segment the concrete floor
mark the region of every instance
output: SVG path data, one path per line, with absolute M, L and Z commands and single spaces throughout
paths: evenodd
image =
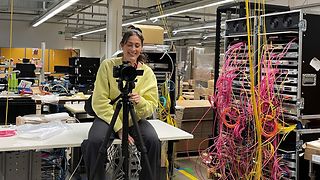
M 175 167 L 174 171 L 173 180 L 208 180 L 207 175 L 207 168 L 202 165 L 197 161 L 199 161 L 197 157 L 186 157 L 184 158 L 176 158 L 175 163 Z M 72 177 L 71 180 L 87 180 L 86 175 L 84 174 L 79 175 L 81 176 L 77 175 L 76 177 Z M 67 176 L 66 180 L 69 180 L 69 176 Z
M 187 157 L 185 158 L 180 158 L 176 159 L 175 165 L 174 180 L 193 180 L 197 179 L 202 180 L 207 180 L 207 168 L 199 162 L 199 161 L 198 157 Z

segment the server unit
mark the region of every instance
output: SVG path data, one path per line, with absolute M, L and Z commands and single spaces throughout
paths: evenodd
M 93 86 L 95 81 L 96 75 L 100 65 L 100 60 L 99 58 L 81 57 L 71 57 L 73 58 L 69 58 L 69 66 L 71 67 L 71 71 L 69 75 L 70 81 L 70 82 L 78 87 L 80 91 L 82 91 L 86 92 L 89 90 L 93 90 Z
M 65 149 L 49 149 L 42 151 L 18 151 L 0 152 L 0 180 L 11 180 L 15 179 L 24 180 L 43 180 L 54 179 L 61 180 L 66 178 L 67 166 L 66 162 L 67 158 L 66 156 Z

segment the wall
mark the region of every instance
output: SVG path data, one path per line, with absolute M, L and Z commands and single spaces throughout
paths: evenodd
M 80 55 L 88 57 L 102 57 L 105 53 L 105 42 L 76 41 L 72 41 L 66 40 L 64 34 L 59 34 L 60 31 L 64 33 L 64 25 L 46 23 L 42 24 L 36 28 L 31 27 L 29 22 L 14 21 L 13 26 L 12 47 L 19 48 L 41 48 L 41 42 L 46 42 L 46 49 L 80 49 Z M 10 41 L 10 21 L 6 21 L 0 20 L 0 47 L 10 47 L 9 39 Z
M 42 65 L 41 64 L 40 60 L 42 55 L 42 51 L 41 49 L 33 48 L 1 48 L 0 46 L 0 56 L 4 56 L 7 60 L 10 56 L 11 58 L 15 64 L 17 63 L 21 63 L 23 58 L 31 59 L 31 63 L 33 63 L 40 67 Z M 73 56 L 73 51 L 70 49 L 46 49 L 45 52 L 45 58 L 43 67 L 45 72 L 54 72 L 54 66 L 68 66 L 69 64 L 69 58 Z M 34 50 L 37 50 L 38 53 L 34 53 Z M 0 62 L 4 64 L 4 61 Z M 10 54 L 10 50 L 11 52 L 11 57 Z
M 68 49 L 80 49 L 80 56 L 83 57 L 96 57 L 100 58 L 105 55 L 105 47 L 106 42 L 101 42 L 83 41 L 79 41 L 65 40 L 65 43 L 63 47 L 61 48 Z
M 16 47 L 41 48 L 41 42 L 46 42 L 46 48 L 55 49 L 61 49 L 65 42 L 63 33 L 62 35 L 57 34 L 60 31 L 64 32 L 64 25 L 52 24 L 43 24 L 34 29 L 31 25 L 30 27 L 30 22 L 26 22 L 14 21 L 13 26 L 12 47 Z M 9 47 L 10 33 L 10 21 L 0 21 L 0 47 Z

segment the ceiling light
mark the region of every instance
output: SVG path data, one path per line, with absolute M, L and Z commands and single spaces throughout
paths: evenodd
M 89 30 L 82 32 L 79 33 L 74 35 L 73 37 L 76 37 L 85 35 L 94 33 L 104 31 L 106 31 L 106 27 L 101 28 L 92 30 Z
M 216 35 L 214 34 L 208 34 L 203 36 L 203 40 L 205 40 L 211 37 L 216 37 Z
M 78 1 L 80 0 L 64 0 L 48 11 L 43 15 L 32 23 L 32 26 L 35 27 L 36 27 L 49 19 L 65 9 Z
M 211 25 L 207 26 L 203 26 L 190 28 L 178 29 L 173 31 L 174 34 L 178 33 L 178 32 L 191 31 L 203 29 L 207 29 L 214 28 L 217 26 L 215 25 Z
M 158 20 L 158 18 L 152 20 L 151 19 L 152 23 L 156 23 Z
M 147 21 L 146 19 L 141 19 L 143 20 L 132 21 L 134 22 L 123 23 L 122 26 L 126 26 L 140 23 Z
M 223 4 L 230 3 L 230 2 L 234 2 L 236 0 L 223 0 L 221 1 L 220 1 L 204 5 L 195 7 L 174 12 L 161 15 L 155 17 L 151 17 L 150 20 L 153 20 L 158 18 L 162 18 L 170 16 L 179 14 L 183 13 L 197 10 L 209 7 L 216 6 Z
M 216 27 L 215 23 L 206 23 L 208 24 L 203 24 L 199 26 L 200 25 L 195 26 L 183 27 L 185 28 L 177 29 L 173 30 L 173 34 L 177 34 L 178 32 L 193 31 L 204 29 L 215 29 Z M 226 24 L 221 24 L 221 27 L 224 27 L 225 25 Z

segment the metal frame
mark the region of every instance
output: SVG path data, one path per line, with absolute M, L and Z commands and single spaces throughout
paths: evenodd
M 307 134 L 311 134 L 320 133 L 320 128 L 316 128 L 318 129 L 303 129 L 295 130 L 296 134 L 296 150 L 295 155 L 297 158 L 295 159 L 296 165 L 296 180 L 299 180 L 299 155 L 302 150 L 302 146 L 304 143 L 302 139 L 301 141 L 301 135 Z M 310 169 L 309 170 L 310 172 Z
M 295 72 L 296 76 L 296 85 L 284 86 L 287 89 L 295 90 L 293 91 L 296 92 L 296 99 L 294 95 L 290 95 L 296 103 L 289 104 L 287 105 L 292 105 L 295 115 L 290 115 L 291 113 L 285 116 L 286 118 L 294 120 L 300 121 L 304 119 L 315 119 L 320 118 L 320 114 L 310 115 L 302 115 L 304 103 L 304 100 L 302 92 L 302 73 L 304 73 L 302 64 L 304 63 L 303 58 L 303 52 L 304 35 L 306 28 L 307 21 L 304 19 L 305 15 L 304 11 L 300 10 L 295 10 L 291 11 L 281 12 L 266 14 L 262 16 L 258 20 L 264 22 L 266 17 L 281 15 L 287 14 L 298 13 L 299 17 L 298 28 L 291 30 L 285 30 L 277 32 L 277 31 L 273 32 L 273 31 L 262 33 L 259 35 L 275 35 L 296 34 L 298 37 L 298 47 L 297 51 L 297 55 L 294 61 L 297 61 L 297 68 L 292 67 L 287 69 L 289 71 Z M 296 166 L 295 171 L 293 171 L 295 179 L 299 179 L 299 154 L 302 150 L 301 146 L 302 146 L 303 141 L 299 135 L 305 134 L 320 133 L 320 129 L 302 129 L 300 130 L 296 130 L 296 141 L 295 158 L 295 162 Z M 217 42 L 216 49 L 216 54 L 220 54 L 220 49 L 219 44 L 220 40 L 218 34 L 220 32 L 218 29 L 220 22 L 217 21 L 216 42 Z M 254 40 L 253 44 L 256 51 L 259 46 L 256 38 L 258 34 L 257 30 L 257 21 L 255 21 L 254 34 L 253 32 Z M 225 32 L 225 48 L 226 50 L 227 43 L 228 38 L 235 37 L 243 37 L 248 35 L 246 33 L 233 35 L 227 34 Z M 219 66 L 215 66 L 215 82 L 217 81 L 219 70 Z M 228 22 L 245 19 L 246 18 L 237 18 L 239 19 L 226 20 L 226 30 L 228 25 Z M 220 62 L 219 56 L 216 56 L 215 62 L 216 64 Z M 257 56 L 254 57 L 255 61 L 257 61 Z M 219 13 L 218 11 L 217 17 L 219 17 Z M 294 161 L 290 163 L 293 165 Z M 284 71 L 287 68 L 283 68 Z

